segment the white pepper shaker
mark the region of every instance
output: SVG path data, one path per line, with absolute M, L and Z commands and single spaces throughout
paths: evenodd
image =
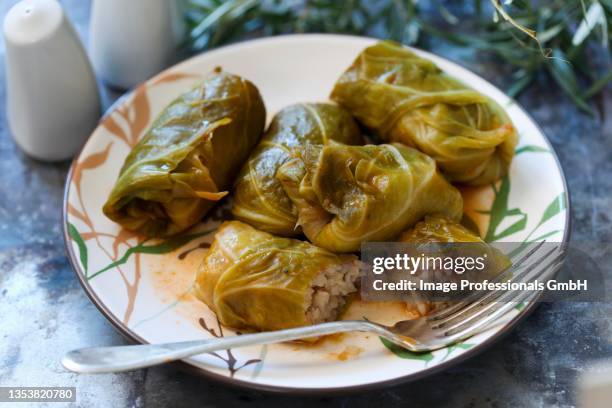
M 37 159 L 53 161 L 67 159 L 73 156 L 95 127 L 101 114 L 99 94 L 92 68 L 76 33 L 56 0 L 22 0 L 11 8 L 4 20 L 3 30 L 6 48 L 5 63 L 6 69 L 8 122 L 15 141 L 23 151 Z
M 182 0 L 93 0 L 90 28 L 90 50 L 92 62 L 96 73 L 109 85 L 125 89 L 130 88 L 148 79 L 168 66 L 175 58 L 177 47 L 182 39 L 184 28 L 181 10 Z

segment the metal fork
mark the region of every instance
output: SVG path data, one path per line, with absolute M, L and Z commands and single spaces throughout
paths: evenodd
M 538 294 L 527 291 L 518 292 L 493 290 L 473 293 L 460 302 L 418 319 L 401 321 L 392 326 L 388 326 L 365 320 L 338 321 L 291 329 L 210 339 L 161 344 L 152 344 L 85 348 L 71 351 L 64 356 L 62 360 L 64 367 L 72 371 L 82 373 L 101 373 L 127 371 L 170 362 L 199 354 L 234 348 L 288 341 L 352 331 L 368 332 L 373 333 L 399 346 L 414 352 L 424 352 L 439 349 L 463 340 L 486 329 L 519 304 L 536 298 Z M 526 282 L 530 279 L 552 276 L 561 266 L 564 256 L 564 248 L 551 248 L 538 256 L 534 256 L 543 247 L 543 242 L 536 245 L 490 282 Z

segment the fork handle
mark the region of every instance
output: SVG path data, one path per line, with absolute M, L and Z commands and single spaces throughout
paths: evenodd
M 170 362 L 199 354 L 227 349 L 295 340 L 350 331 L 371 331 L 379 333 L 386 332 L 380 326 L 366 321 L 339 321 L 283 330 L 210 339 L 159 344 L 150 344 L 83 348 L 68 352 L 62 359 L 63 366 L 69 370 L 80 373 L 102 373 L 117 372 L 133 370 Z

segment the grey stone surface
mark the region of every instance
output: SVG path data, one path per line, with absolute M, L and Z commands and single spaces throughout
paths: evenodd
M 45 386 L 77 386 L 79 407 L 170 407 L 301 406 L 321 405 L 363 407 L 368 406 L 505 407 L 528 406 L 571 406 L 575 404 L 575 378 L 591 361 L 612 356 L 612 307 L 608 304 L 543 304 L 507 337 L 474 358 L 429 378 L 390 389 L 338 397 L 294 398 L 233 389 L 182 372 L 173 367 L 159 367 L 126 374 L 90 376 L 72 374 L 62 368 L 58 360 L 65 351 L 81 346 L 121 344 L 126 343 L 89 301 L 77 282 L 65 256 L 60 222 L 63 185 L 68 163 L 47 164 L 28 159 L 14 145 L 6 122 L 4 69 L 0 68 L 0 248 L 0 385 Z M 572 229 L 573 240 L 612 242 L 612 96 L 609 88 L 598 104 L 600 115 L 589 117 L 581 113 L 557 90 L 542 79 L 518 100 L 544 129 L 557 151 L 568 178 L 573 210 Z M 506 85 L 505 69 L 491 60 L 475 58 L 473 53 L 443 44 L 433 44 L 434 51 L 457 61 L 500 86 Z M 89 10 L 89 1 L 67 0 L 62 2 L 82 38 L 86 41 Z M 118 95 L 103 88 L 106 107 Z M 15 1 L 11 0 L 0 3 L 1 17 Z

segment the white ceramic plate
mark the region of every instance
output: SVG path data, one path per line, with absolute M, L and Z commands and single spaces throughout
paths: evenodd
M 230 329 L 219 327 L 215 315 L 190 293 L 195 271 L 212 237 L 208 232 L 227 216 L 227 208 L 219 208 L 194 230 L 166 242 L 142 241 L 105 217 L 101 210 L 127 154 L 163 107 L 217 66 L 251 80 L 261 91 L 270 117 L 284 106 L 301 101 L 325 101 L 336 80 L 363 48 L 376 41 L 368 38 L 331 35 L 294 35 L 244 42 L 199 55 L 173 67 L 140 86 L 117 103 L 92 134 L 73 164 L 66 183 L 64 213 L 66 243 L 72 264 L 87 293 L 105 316 L 124 334 L 135 341 L 155 343 L 206 338 L 234 334 Z M 322 392 L 369 388 L 421 377 L 474 354 L 505 332 L 533 308 L 531 304 L 514 312 L 499 325 L 463 343 L 431 353 L 420 354 L 388 349 L 376 336 L 356 333 L 330 338 L 310 346 L 287 344 L 252 347 L 197 356 L 184 361 L 201 373 L 242 386 L 273 391 Z M 416 50 L 420 54 L 431 59 L 447 72 L 496 100 L 508 110 L 521 138 L 509 177 L 493 186 L 463 190 L 467 213 L 489 239 L 519 242 L 546 238 L 550 241 L 567 241 L 569 219 L 568 196 L 563 174 L 552 148 L 538 127 L 516 103 L 488 82 L 458 65 L 435 55 Z M 408 311 L 398 305 L 374 306 L 357 303 L 349 309 L 349 316 L 371 316 L 389 321 L 406 318 Z M 496 207 L 493 215 L 482 213 Z

